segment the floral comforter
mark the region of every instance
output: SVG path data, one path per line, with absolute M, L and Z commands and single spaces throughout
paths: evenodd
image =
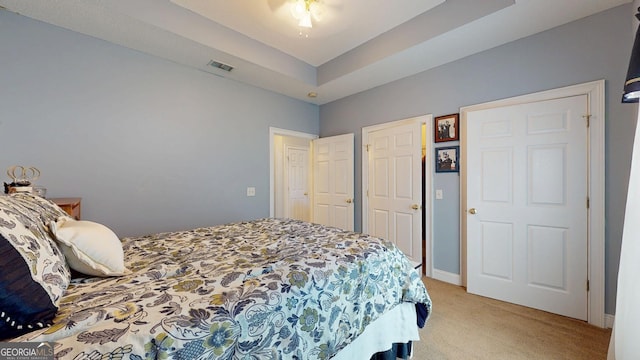
M 358 336 L 371 321 L 401 302 L 421 303 L 430 311 L 430 299 L 420 277 L 403 254 L 389 242 L 365 235 L 293 220 L 264 219 L 185 231 L 122 239 L 130 275 L 110 278 L 75 278 L 65 294 L 53 326 L 23 336 L 13 341 L 54 341 L 56 358 L 78 359 L 328 359 Z

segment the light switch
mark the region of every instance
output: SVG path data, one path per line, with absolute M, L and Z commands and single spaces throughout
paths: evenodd
M 250 197 L 254 196 L 256 195 L 256 191 L 255 187 L 247 187 L 247 196 Z
M 436 199 L 440 200 L 443 199 L 443 190 L 441 189 L 437 189 L 435 193 L 435 195 Z

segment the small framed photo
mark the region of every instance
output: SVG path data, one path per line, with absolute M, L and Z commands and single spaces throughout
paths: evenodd
M 459 172 L 459 146 L 453 146 L 451 147 L 446 147 L 436 148 L 435 160 L 435 164 L 436 172 Z
M 459 114 L 451 114 L 449 115 L 435 117 L 434 124 L 435 142 L 442 142 L 459 140 Z

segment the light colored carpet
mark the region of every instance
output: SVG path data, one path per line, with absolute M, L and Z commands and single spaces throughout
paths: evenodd
M 529 359 L 606 359 L 611 329 L 603 329 L 592 326 L 585 322 L 529 308 L 503 302 L 467 293 L 464 288 L 428 278 L 423 278 L 433 302 L 432 316 L 420 333 L 421 340 L 415 343 L 414 360 L 466 359 L 506 359 L 510 360 Z

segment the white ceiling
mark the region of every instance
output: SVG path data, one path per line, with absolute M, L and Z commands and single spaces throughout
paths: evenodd
M 315 27 L 308 32 L 308 37 L 301 37 L 297 21 L 292 15 L 291 7 L 295 4 L 295 0 L 211 0 L 207 1 L 197 0 L 170 0 L 170 2 L 190 10 L 224 26 L 297 58 L 313 66 L 318 66 L 407 21 L 419 14 L 424 13 L 445 0 L 403 0 L 403 6 L 397 6 L 392 13 L 388 11 L 389 0 L 323 0 L 319 2 L 322 15 L 315 23 Z
M 436 67 L 451 61 L 570 22 L 631 1 L 627 0 L 349 0 L 320 0 L 321 17 L 316 18 L 307 38 L 299 35 L 299 28 L 289 9 L 294 0 L 0 0 L 0 6 L 16 13 L 170 60 L 200 70 L 253 85 L 316 104 L 322 104 Z M 230 73 L 209 66 L 210 59 L 234 66 Z M 310 91 L 319 94 L 314 98 L 307 97 Z

